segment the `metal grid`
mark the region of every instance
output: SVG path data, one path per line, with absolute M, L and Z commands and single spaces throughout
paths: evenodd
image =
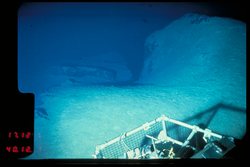
M 118 146 L 118 142 L 114 143 L 112 145 L 108 145 L 108 146 L 101 150 L 102 151 L 102 155 L 106 158 L 117 158 L 117 156 L 124 153 L 124 150 L 121 144 L 119 145 Z
M 160 132 L 164 130 L 163 125 L 164 125 L 162 121 L 166 121 L 165 122 L 166 129 L 167 133 L 167 136 L 179 142 L 184 143 L 193 131 L 193 126 L 186 124 L 184 127 L 183 124 L 173 122 L 173 120 L 169 121 L 165 119 L 167 117 L 163 116 L 158 118 L 164 118 L 160 121 L 151 121 L 149 128 L 140 128 L 138 131 L 137 127 L 134 131 L 127 132 L 131 134 L 122 137 L 122 135 L 114 140 L 112 140 L 103 145 L 100 150 L 99 150 L 103 157 L 111 159 L 116 159 L 118 156 L 123 154 L 129 150 L 133 150 L 136 148 L 140 148 L 145 145 L 152 145 L 152 140 L 145 135 L 151 136 L 157 139 Z M 193 147 L 198 149 L 204 147 L 204 142 L 200 136 L 204 134 L 204 130 L 200 129 L 196 131 L 194 136 L 191 135 L 188 145 Z M 157 150 L 170 149 L 172 146 L 174 153 L 178 153 L 178 152 L 182 146 L 180 144 L 172 142 L 162 143 L 158 143 L 155 145 Z M 185 147 L 184 151 L 180 153 L 179 157 L 188 158 L 193 155 L 194 151 L 191 147 Z M 215 135 L 219 136 L 216 133 Z
M 187 128 L 183 126 L 178 125 L 171 122 L 165 121 L 167 133 L 167 135 L 171 138 L 181 142 L 184 143 L 192 131 L 192 129 Z M 185 158 L 194 152 L 191 148 L 185 148 L 185 150 L 180 156 L 180 157 Z M 176 153 L 180 150 L 181 146 L 177 144 L 172 144 L 174 153 Z M 192 147 L 196 148 L 196 142 L 194 137 L 192 137 L 189 143 L 189 145 L 194 146 Z
M 177 140 L 181 142 L 184 142 L 187 138 L 189 134 L 190 134 L 192 130 L 183 126 L 178 125 L 171 122 L 165 121 L 166 123 L 167 135 L 173 139 Z
M 160 122 L 156 122 L 156 123 L 151 125 L 149 129 L 147 130 L 142 129 L 142 130 L 135 132 L 137 133 L 131 134 L 131 135 L 124 138 L 123 139 L 124 143 L 128 146 L 130 150 L 134 149 L 138 147 L 139 148 L 143 146 L 144 145 L 150 145 L 151 143 L 151 139 L 147 138 L 146 135 L 149 135 L 157 138 L 158 135 L 162 129 L 162 123 Z M 117 156 L 122 154 L 125 152 L 126 152 L 120 140 L 117 142 L 116 142 L 111 145 L 106 146 L 105 148 L 100 151 L 102 151 L 102 155 L 106 158 L 117 158 Z

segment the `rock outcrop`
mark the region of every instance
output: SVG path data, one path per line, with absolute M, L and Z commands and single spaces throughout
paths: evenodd
M 112 52 L 106 54 L 95 56 L 87 57 L 83 57 L 79 59 L 81 60 L 68 60 L 56 66 L 54 65 L 50 68 L 50 72 L 56 76 L 60 76 L 69 77 L 79 83 L 84 82 L 90 82 L 89 85 L 94 80 L 95 83 L 102 82 L 107 82 L 112 81 L 110 82 L 123 81 L 128 81 L 132 80 L 132 75 L 130 71 L 126 66 L 126 63 L 123 57 L 117 52 Z M 91 78 L 93 79 L 87 81 L 86 77 L 87 78 Z
M 60 66 L 53 66 L 52 68 L 53 74 L 57 75 L 61 75 L 73 77 L 79 77 L 90 76 L 98 78 L 109 79 L 107 80 L 115 81 L 116 75 L 116 71 L 114 70 L 109 69 L 105 70 L 97 68 L 92 68 L 84 66 L 82 67 Z
M 187 14 L 179 19 L 174 21 L 163 29 L 154 32 L 146 39 L 145 46 L 145 58 L 144 65 L 139 82 L 150 84 L 158 84 L 168 86 L 193 86 L 212 85 L 214 86 L 220 84 L 225 85 L 232 84 L 236 87 L 245 88 L 246 82 L 246 24 L 240 21 L 228 18 L 210 17 L 204 15 L 192 14 Z

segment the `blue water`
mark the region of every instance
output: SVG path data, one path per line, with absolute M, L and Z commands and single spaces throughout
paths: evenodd
M 209 17 L 214 16 L 233 17 L 230 12 L 234 9 L 230 8 L 225 11 L 217 10 L 224 6 L 211 3 L 23 3 L 18 12 L 18 90 L 23 93 L 29 92 L 35 94 L 35 152 L 27 159 L 70 158 L 91 158 L 96 145 L 118 136 L 123 132 L 135 128 L 164 114 L 178 120 L 196 124 L 203 124 L 219 133 L 224 133 L 240 139 L 244 136 L 245 130 L 246 91 L 245 62 L 245 48 L 236 44 L 238 49 L 242 47 L 241 56 L 235 57 L 226 51 L 233 47 L 221 44 L 222 52 L 226 54 L 221 57 L 216 57 L 214 52 L 205 52 L 198 56 L 194 54 L 189 56 L 181 55 L 182 51 L 193 49 L 192 40 L 198 41 L 210 31 L 199 36 L 195 36 L 189 41 L 185 41 L 188 45 L 169 46 L 177 41 L 184 41 L 189 34 L 179 35 L 185 29 L 185 25 L 180 25 L 173 29 L 178 31 L 169 35 L 160 37 L 156 35 L 149 42 L 145 41 L 151 34 L 164 28 L 187 13 L 197 13 L 202 15 L 191 21 L 192 26 L 199 26 L 205 23 L 210 25 Z M 174 39 L 167 44 L 163 42 L 165 38 Z M 230 124 L 217 123 L 223 118 Z M 202 45 L 197 47 L 197 53 L 201 52 Z M 231 133 L 227 128 L 238 128 Z M 217 79 L 224 76 L 231 76 L 223 80 Z M 164 53 L 168 49 L 167 53 L 174 53 L 172 57 Z M 206 47 L 212 47 L 214 43 L 208 43 Z M 234 34 L 242 38 L 244 34 Z M 220 33 L 220 29 L 211 33 Z M 119 57 L 114 62 L 114 55 Z M 231 29 L 238 28 L 232 24 Z M 217 6 L 216 10 L 210 6 Z M 246 43 L 242 39 L 239 43 Z M 229 70 L 233 66 L 235 70 Z M 66 147 L 70 152 L 65 151 Z

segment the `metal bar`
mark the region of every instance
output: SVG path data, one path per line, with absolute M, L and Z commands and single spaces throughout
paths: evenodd
M 197 132 L 196 129 L 193 129 L 191 133 L 190 134 L 187 139 L 188 143 L 186 144 L 188 144 L 190 139 L 194 136 L 195 133 Z
M 222 137 L 223 136 L 212 132 L 210 133 L 212 137 L 213 136 L 221 139 Z M 200 128 L 197 128 L 197 131 L 204 133 L 206 132 L 206 131 Z
M 120 137 L 118 137 L 106 143 L 101 145 L 101 149 L 105 148 L 105 147 L 114 143 L 120 140 Z M 127 133 L 126 132 L 126 136 L 129 136 L 145 128 L 144 127 L 143 125 L 139 127 Z M 157 122 L 154 120 L 148 123 L 149 126 Z
M 145 136 L 155 140 L 159 140 L 151 136 L 147 135 Z
M 194 128 L 186 140 L 183 144 L 179 151 L 177 152 L 176 157 L 179 157 L 182 153 L 186 147 L 189 143 L 189 141 L 194 135 L 197 131 L 196 129 L 198 128 Z
M 181 142 L 176 140 L 169 137 L 166 137 L 165 140 L 170 141 L 179 145 L 181 146 L 184 144 Z M 162 142 L 162 141 L 155 138 L 151 136 L 147 135 L 145 136 L 148 137 L 152 139 L 152 140 L 156 140 L 157 144 L 158 142 Z
M 184 144 L 182 142 L 175 140 L 169 137 L 165 138 L 169 141 L 170 141 L 179 145 L 182 146 Z
M 126 136 L 128 136 L 141 130 L 145 128 L 144 127 L 143 125 L 127 133 Z M 157 122 L 154 120 L 148 123 L 149 126 Z
M 164 135 L 167 137 L 167 133 L 165 121 L 166 120 L 162 119 L 162 123 Z
M 190 125 L 179 121 L 177 121 L 166 117 L 164 118 L 166 122 L 167 121 L 183 126 L 186 127 L 190 129 L 193 129 L 193 126 Z
M 155 144 L 154 139 L 152 139 L 152 143 L 153 143 L 154 150 L 156 154 L 155 154 L 158 159 L 158 157 L 157 152 Z
M 149 126 L 159 121 L 162 121 L 163 127 L 163 129 L 166 133 L 166 126 L 164 125 L 166 120 L 167 121 L 186 127 L 190 129 L 192 129 L 196 128 L 196 130 L 200 132 L 205 133 L 205 130 L 202 129 L 196 126 L 194 126 L 178 121 L 171 119 L 163 115 L 162 116 L 148 123 L 147 125 L 149 125 Z M 118 141 L 119 141 L 120 137 L 118 137 L 104 144 L 100 145 L 101 147 L 101 149 Z M 130 136 L 130 135 L 135 133 L 145 128 L 144 127 L 143 125 L 139 127 L 127 133 L 126 132 L 126 136 Z M 183 143 L 176 140 L 172 139 L 168 137 L 167 138 L 168 140 L 173 142 L 177 144 L 182 146 L 183 144 Z M 211 132 L 211 136 L 214 136 L 218 138 L 222 138 L 222 136 L 215 133 Z
M 204 133 L 205 133 L 205 130 L 202 129 L 198 127 L 198 128 L 195 126 L 190 125 L 182 122 L 171 119 L 167 117 L 164 117 L 164 120 L 167 121 L 180 125 L 190 129 L 192 129 L 196 128 L 197 130 L 198 131 Z M 218 138 L 222 138 L 222 136 L 218 134 L 211 132 L 211 135 Z

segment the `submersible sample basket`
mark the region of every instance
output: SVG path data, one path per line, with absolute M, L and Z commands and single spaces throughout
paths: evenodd
M 137 128 L 129 132 L 121 134 L 120 136 L 112 140 L 101 145 L 96 146 L 95 152 L 93 156 L 94 158 L 107 159 L 165 159 L 190 158 L 213 158 L 217 159 L 222 157 L 230 150 L 235 146 L 232 137 L 228 137 L 217 134 L 208 129 L 202 129 L 195 125 L 191 125 L 175 120 L 169 118 L 163 115 L 158 118 L 150 122 L 148 122 Z

